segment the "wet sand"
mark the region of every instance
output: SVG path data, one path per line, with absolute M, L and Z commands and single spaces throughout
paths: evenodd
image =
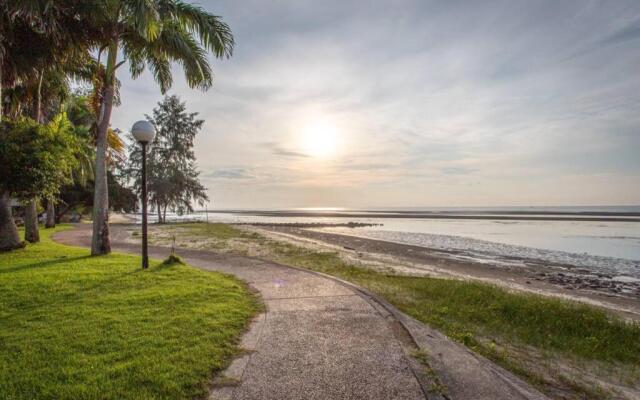
M 262 225 L 250 228 L 266 235 L 295 242 L 302 245 L 339 251 L 342 256 L 352 261 L 381 266 L 402 273 L 426 276 L 435 276 L 478 280 L 495 284 L 512 289 L 566 298 L 583 302 L 609 309 L 629 319 L 640 320 L 640 282 L 614 282 L 606 276 L 594 274 L 583 269 L 569 265 L 547 265 L 530 261 L 521 266 L 495 265 L 464 260 L 451 259 L 456 253 L 422 247 L 320 231 L 290 226 Z

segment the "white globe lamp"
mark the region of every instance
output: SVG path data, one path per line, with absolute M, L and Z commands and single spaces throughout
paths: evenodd
M 140 143 L 150 143 L 154 140 L 156 132 L 154 127 L 149 121 L 145 120 L 140 120 L 133 124 L 131 131 L 134 138 Z

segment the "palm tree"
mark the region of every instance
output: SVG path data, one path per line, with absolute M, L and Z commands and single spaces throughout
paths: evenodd
M 74 5 L 82 0 L 22 0 L 20 1 L 0 1 L 0 98 L 4 99 L 1 92 L 5 88 L 11 88 L 16 84 L 42 77 L 45 71 L 52 68 L 59 68 L 59 63 L 74 64 L 74 70 L 80 70 L 89 56 L 89 50 L 94 43 L 91 39 L 96 33 L 86 28 L 86 21 L 78 17 Z M 6 105 L 0 108 L 0 118 Z
M 81 92 L 77 92 L 72 94 L 64 104 L 64 110 L 72 126 L 72 132 L 75 137 L 78 144 L 78 151 L 76 154 L 77 163 L 72 173 L 73 182 L 80 187 L 87 187 L 94 178 L 95 150 L 96 144 L 95 135 L 96 127 L 95 114 L 91 106 L 91 96 Z M 124 158 L 125 145 L 119 134 L 116 130 L 109 129 L 107 141 L 108 145 L 107 160 L 108 164 L 116 163 Z M 49 208 L 47 211 L 47 220 L 51 214 L 55 223 L 55 209 L 52 209 L 50 214 Z
M 127 60 L 131 76 L 136 79 L 148 65 L 163 94 L 169 89 L 172 83 L 171 62 L 181 64 L 190 87 L 206 90 L 212 85 L 212 71 L 207 58 L 207 50 L 211 51 L 218 58 L 231 56 L 234 42 L 230 29 L 219 17 L 211 14 L 199 7 L 176 0 L 95 0 L 80 2 L 80 14 L 86 16 L 94 33 L 98 33 L 98 59 L 100 63 L 102 53 L 106 52 L 106 61 L 100 75 L 94 78 L 95 97 L 99 100 L 99 110 L 97 116 L 97 133 L 93 219 L 92 255 L 110 253 L 110 244 L 108 220 L 108 195 L 106 159 L 108 133 L 116 88 L 116 72 Z M 124 60 L 118 60 L 119 53 L 124 56 Z
M 81 52 L 74 55 L 74 58 L 61 60 L 55 67 L 47 71 L 50 76 L 46 79 L 43 91 L 41 95 L 42 99 L 46 101 L 43 108 L 45 119 L 52 112 L 58 112 L 62 108 L 71 111 L 75 119 L 70 119 L 74 127 L 73 131 L 84 150 L 77 154 L 78 160 L 78 166 L 74 171 L 74 181 L 84 187 L 89 176 L 93 174 L 93 167 L 95 151 L 95 141 L 96 133 L 95 114 L 90 107 L 91 103 L 87 97 L 70 93 L 70 77 L 78 81 L 91 82 L 100 70 L 100 64 L 87 53 Z M 108 134 L 108 151 L 110 157 L 123 157 L 125 144 L 116 131 L 109 129 Z M 50 198 L 47 202 L 45 228 L 55 227 L 56 219 L 55 200 Z M 83 147 L 90 146 L 90 150 Z
M 66 65 L 62 61 L 49 67 L 43 67 L 34 76 L 23 79 L 12 88 L 6 91 L 6 96 L 9 100 L 7 107 L 14 118 L 22 115 L 26 117 L 30 116 L 35 120 L 42 124 L 50 120 L 61 111 L 62 105 L 69 95 L 69 80 L 65 69 Z M 25 223 L 25 239 L 30 242 L 39 242 L 39 237 L 37 215 L 37 200 L 33 198 L 26 204 Z M 55 220 L 51 218 L 55 213 L 53 199 L 47 199 L 47 220 L 45 226 L 49 228 L 55 226 Z
M 68 50 L 52 44 L 48 44 L 50 48 L 58 49 L 61 53 L 54 55 L 36 53 L 34 62 L 40 61 L 37 57 L 49 58 L 52 64 L 39 66 L 31 76 L 20 77 L 13 88 L 6 90 L 7 106 L 10 115 L 14 118 L 22 116 L 30 117 L 42 125 L 49 121 L 62 110 L 63 104 L 70 95 L 70 78 L 74 77 L 78 80 L 90 80 L 92 73 L 91 67 L 97 65 L 87 52 L 79 52 L 74 49 Z M 26 203 L 25 216 L 25 239 L 30 242 L 39 242 L 39 236 L 37 214 L 37 198 L 32 198 Z M 50 228 L 55 226 L 55 207 L 53 198 L 46 198 L 47 216 L 45 227 Z
M 2 118 L 5 107 L 3 87 L 13 87 L 18 80 L 22 77 L 33 74 L 35 68 L 42 66 L 41 60 L 33 56 L 42 52 L 47 48 L 40 39 L 44 26 L 40 13 L 30 4 L 26 7 L 20 2 L 1 2 L 0 7 L 0 119 Z M 3 249 L 9 249 L 22 247 L 16 226 L 11 213 L 11 193 L 3 189 L 0 194 L 0 242 Z M 27 235 L 27 239 L 36 239 L 31 232 Z M 32 210 L 30 204 L 27 210 L 30 216 Z M 41 32 L 35 32 L 37 28 L 41 28 Z
M 93 170 L 95 147 L 95 142 L 93 139 L 93 133 L 95 121 L 95 116 L 90 107 L 88 97 L 79 93 L 74 93 L 65 104 L 65 111 L 73 127 L 73 133 L 80 144 L 79 149 L 77 168 L 73 172 L 73 178 L 74 182 L 82 186 L 86 186 L 87 182 L 92 179 L 94 174 Z
M 14 118 L 27 113 L 40 123 L 44 123 L 45 107 L 54 108 L 52 115 L 59 111 L 60 95 L 68 86 L 66 80 L 68 74 L 74 76 L 88 64 L 91 59 L 89 51 L 93 44 L 92 37 L 95 33 L 86 27 L 86 22 L 78 17 L 75 7 L 81 0 L 23 0 L 7 2 L 0 2 L 0 100 L 0 118 L 7 107 L 12 111 L 9 115 Z M 0 193 L 0 210 L 4 217 L 0 219 L 0 234 L 7 243 L 19 244 L 19 239 L 11 213 L 9 201 L 11 193 Z M 31 199 L 27 205 L 25 236 L 28 241 L 39 241 L 35 198 Z M 3 91 L 4 87 L 13 89 L 7 105 Z
M 83 34 L 74 15 L 69 13 L 58 3 L 54 4 L 50 1 L 42 0 L 26 0 L 17 2 L 0 2 L 0 119 L 6 106 L 3 87 L 12 87 L 18 83 L 30 82 L 26 86 L 37 90 L 23 90 L 21 94 L 32 98 L 31 108 L 37 119 L 40 119 L 41 109 L 40 95 L 42 86 L 44 70 L 51 65 L 55 65 L 55 60 L 71 51 L 78 52 L 83 48 L 79 45 L 88 42 L 80 39 Z M 0 239 L 6 248 L 15 248 L 21 245 L 15 224 L 12 217 L 10 204 L 11 194 L 5 191 L 0 194 Z M 27 214 L 32 223 L 27 225 L 26 239 L 34 241 L 38 241 L 37 225 L 34 201 L 30 201 L 27 210 Z M 33 77 L 37 77 L 37 84 L 33 85 Z M 72 32 L 79 32 L 70 36 L 66 34 Z M 22 107 L 19 105 L 17 115 Z M 62 30 L 64 26 L 68 31 Z

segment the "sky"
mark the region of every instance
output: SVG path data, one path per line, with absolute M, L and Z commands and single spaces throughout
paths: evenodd
M 497 206 L 640 205 L 640 1 L 538 0 L 465 1 L 389 0 L 288 0 L 201 1 L 200 6 L 225 19 L 237 40 L 232 59 L 212 60 L 215 76 L 214 87 L 205 92 L 188 88 L 178 67 L 174 68 L 174 85 L 168 94 L 176 94 L 206 122 L 194 145 L 202 182 L 208 189 L 212 207 L 221 208 Z M 122 105 L 113 111 L 112 126 L 125 130 L 149 113 L 163 96 L 148 72 L 133 81 L 123 67 L 120 71 Z

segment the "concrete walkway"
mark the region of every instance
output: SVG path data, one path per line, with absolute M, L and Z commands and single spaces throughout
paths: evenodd
M 454 343 L 442 335 L 400 313 L 381 300 L 347 284 L 317 274 L 251 258 L 204 251 L 181 249 L 177 252 L 190 264 L 201 269 L 230 273 L 247 282 L 261 294 L 266 306 L 266 312 L 257 317 L 242 341 L 247 355 L 237 358 L 212 388 L 211 399 L 440 399 L 546 399 L 542 395 L 512 375 Z M 89 225 L 81 224 L 75 230 L 56 233 L 54 240 L 67 244 L 89 246 L 91 234 Z M 112 244 L 115 251 L 139 253 L 139 245 L 123 243 L 124 230 L 112 224 Z M 410 355 L 417 349 L 416 343 L 430 355 L 431 373 Z M 150 247 L 150 256 L 159 259 L 165 258 L 170 250 L 162 247 Z

